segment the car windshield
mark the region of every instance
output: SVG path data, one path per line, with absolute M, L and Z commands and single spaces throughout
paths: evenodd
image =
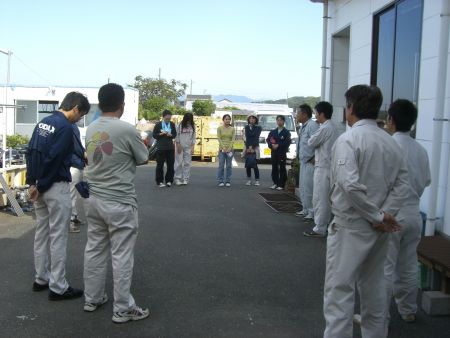
M 276 122 L 276 118 L 278 114 L 269 115 L 263 114 L 265 115 L 258 115 L 259 123 L 263 131 L 269 131 L 275 129 L 277 126 Z M 284 115 L 285 117 L 285 128 L 289 130 L 290 131 L 295 131 L 293 120 L 293 117 L 289 115 Z

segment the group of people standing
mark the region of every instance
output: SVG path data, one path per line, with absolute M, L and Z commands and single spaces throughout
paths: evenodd
M 90 106 L 88 99 L 82 93 L 72 92 L 66 95 L 58 110 L 38 123 L 35 128 L 28 149 L 26 182 L 29 186 L 29 196 L 34 203 L 37 223 L 35 232 L 34 251 L 35 279 L 31 290 L 37 292 L 49 290 L 48 298 L 52 301 L 73 299 L 85 296 L 84 311 L 93 312 L 109 300 L 105 288 L 108 261 L 111 256 L 114 285 L 113 323 L 122 323 L 143 319 L 149 317 L 149 309 L 138 307 L 130 292 L 134 261 L 134 249 L 138 232 L 138 221 L 137 200 L 134 183 L 136 166 L 148 163 L 148 151 L 135 127 L 119 119 L 124 111 L 125 92 L 120 85 L 110 83 L 101 87 L 98 94 L 99 107 L 102 112 L 101 116 L 89 125 L 86 134 L 86 150 L 78 143 L 79 137 L 73 125 L 89 112 Z M 84 204 L 87 224 L 87 241 L 84 253 L 84 290 L 72 287 L 65 278 L 66 248 L 72 210 L 70 186 L 72 166 L 80 171 L 84 171 L 89 184 L 82 180 L 74 186 L 81 196 L 88 198 Z
M 187 185 L 189 182 L 190 174 L 191 160 L 196 140 L 196 134 L 195 125 L 192 113 L 186 113 L 180 123 L 176 125 L 171 121 L 172 113 L 168 110 L 164 110 L 162 116 L 163 120 L 155 124 L 153 131 L 153 137 L 156 141 L 156 162 L 157 162 L 155 179 L 156 183 L 159 187 L 171 187 L 175 179 L 175 185 Z M 164 176 L 164 165 L 166 163 L 166 173 Z
M 304 217 L 315 220 L 315 227 L 305 236 L 324 237 L 328 231 L 324 295 L 325 337 L 350 337 L 353 333 L 355 287 L 360 295 L 361 316 L 357 321 L 361 326 L 363 337 L 387 337 L 390 301 L 394 297 L 401 317 L 408 322 L 415 321 L 417 288 L 416 283 L 417 270 L 416 249 L 421 236 L 420 197 L 431 180 L 427 152 L 409 134 L 417 118 L 417 108 L 408 100 L 398 100 L 392 103 L 388 111 L 388 129 L 393 135 L 378 127 L 376 121 L 383 100 L 381 91 L 376 86 L 358 85 L 347 89 L 345 114 L 349 129 L 340 136 L 331 119 L 334 108 L 327 102 L 320 102 L 315 106 L 316 121 L 312 120 L 312 110 L 307 104 L 299 107 L 298 121 L 302 124 L 299 134 L 300 186 Z M 138 306 L 130 292 L 134 261 L 134 251 L 138 230 L 137 198 L 134 183 L 136 166 L 148 163 L 148 151 L 135 128 L 120 119 L 124 111 L 124 91 L 121 86 L 111 83 L 99 88 L 98 99 L 101 116 L 87 128 L 86 149 L 73 138 L 78 137 L 72 125 L 89 112 L 90 104 L 83 94 L 75 92 L 67 94 L 58 110 L 38 123 L 31 138 L 27 155 L 27 178 L 30 198 L 34 202 L 37 222 L 34 245 L 35 279 L 32 288 L 35 293 L 49 289 L 48 297 L 52 302 L 85 296 L 84 311 L 92 312 L 108 301 L 105 285 L 108 259 L 111 255 L 114 284 L 113 322 L 120 323 L 148 318 L 150 310 Z M 161 122 L 156 125 L 153 133 L 158 142 L 156 184 L 170 186 L 174 179 L 181 184 L 188 184 L 191 151 L 195 141 L 195 128 L 192 115 L 187 113 L 178 127 L 170 121 L 171 112 L 165 111 Z M 86 198 L 87 241 L 84 253 L 84 291 L 70 286 L 65 276 L 67 236 L 72 211 L 69 184 L 72 179 L 70 168 L 74 166 L 85 173 L 89 186 L 82 180 L 74 186 L 81 195 Z M 284 127 L 284 116 L 277 116 L 277 129 L 271 131 L 266 141 L 272 151 L 274 189 L 283 188 L 286 179 L 285 162 L 291 139 L 290 133 Z M 234 129 L 229 115 L 225 115 L 218 130 L 219 146 L 218 185 L 223 186 L 231 185 L 231 162 L 233 155 Z M 252 185 L 251 172 L 253 168 L 255 185 L 259 185 L 259 171 L 256 162 L 261 131 L 257 117 L 251 115 L 245 128 L 245 156 L 248 185 Z M 161 173 L 165 161 L 168 165 L 166 176 Z M 175 170 L 169 165 L 179 158 Z
M 284 127 L 285 121 L 285 117 L 281 115 L 276 116 L 277 127 L 273 130 L 271 130 L 266 140 L 268 146 L 271 151 L 272 169 L 271 175 L 273 183 L 271 189 L 283 190 L 287 179 L 286 163 L 287 155 L 291 142 L 291 133 Z M 257 161 L 260 159 L 260 137 L 262 129 L 258 124 L 258 117 L 252 114 L 247 117 L 247 124 L 244 128 L 243 138 L 244 140 L 244 148 L 242 152 L 242 156 L 244 160 L 247 178 L 246 185 L 249 186 L 253 185 L 260 186 L 260 174 Z M 232 160 L 234 155 L 233 148 L 235 137 L 235 130 L 231 125 L 231 115 L 225 114 L 222 119 L 224 124 L 219 127 L 217 131 L 219 146 L 219 151 L 218 155 L 219 161 L 219 165 L 217 175 L 218 187 L 231 187 L 232 165 Z M 254 180 L 252 180 L 252 170 L 254 175 Z
M 417 257 L 416 250 L 421 237 L 422 221 L 419 206 L 420 198 L 425 188 L 431 181 L 428 156 L 424 148 L 409 135 L 417 119 L 417 108 L 409 101 L 400 99 L 393 102 L 388 111 L 387 130 L 381 129 L 376 122 L 383 99 L 381 92 L 377 86 L 357 85 L 347 90 L 345 112 L 348 130 L 340 136 L 336 127 L 331 120 L 333 108 L 328 102 L 320 102 L 315 106 L 316 122 L 312 118 L 312 109 L 306 105 L 299 106 L 298 122 L 302 124 L 299 134 L 300 192 L 303 209 L 298 215 L 314 221 L 315 226 L 303 235 L 313 237 L 327 237 L 326 269 L 324 291 L 324 314 L 326 322 L 324 337 L 352 337 L 354 321 L 360 325 L 363 337 L 387 337 L 391 299 L 395 299 L 399 313 L 405 322 L 414 322 L 417 309 Z M 361 314 L 354 315 L 355 287 L 359 292 Z

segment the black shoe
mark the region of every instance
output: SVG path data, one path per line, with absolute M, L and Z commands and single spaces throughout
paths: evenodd
M 32 288 L 32 290 L 36 292 L 43 291 L 49 288 L 48 282 L 47 284 L 40 284 L 36 282 L 34 282 Z
M 312 230 L 311 231 L 307 231 L 303 232 L 303 235 L 307 237 L 309 237 L 324 238 L 328 235 L 324 234 L 321 234 L 316 232 Z
M 75 289 L 69 286 L 67 290 L 62 294 L 58 294 L 50 290 L 49 293 L 49 297 L 48 295 L 49 300 L 54 301 L 65 300 L 79 298 L 83 296 L 83 290 L 77 289 Z

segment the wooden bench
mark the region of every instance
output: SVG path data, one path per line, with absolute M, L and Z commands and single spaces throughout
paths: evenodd
M 423 237 L 420 242 L 417 249 L 418 259 L 420 262 L 429 268 L 437 271 L 441 273 L 441 293 L 450 294 L 450 240 L 440 236 L 430 236 L 428 237 Z

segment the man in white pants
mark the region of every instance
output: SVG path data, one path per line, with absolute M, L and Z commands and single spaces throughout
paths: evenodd
M 37 223 L 34 244 L 35 281 L 33 285 L 33 291 L 42 291 L 49 288 L 49 300 L 61 300 L 77 298 L 82 296 L 84 291 L 70 287 L 65 277 L 66 250 L 71 210 L 71 204 L 69 184 L 71 180 L 70 168 L 74 146 L 72 124 L 78 121 L 81 117 L 89 112 L 90 105 L 86 97 L 80 93 L 70 92 L 63 100 L 58 111 L 40 121 L 36 126 L 28 146 L 26 183 L 30 185 L 29 191 L 30 197 L 34 204 Z
M 387 317 L 386 328 L 389 320 L 389 307 L 393 295 L 402 319 L 409 323 L 415 321 L 415 314 L 417 310 L 417 277 L 418 273 L 417 256 L 417 247 L 421 238 L 422 220 L 420 213 L 420 198 L 424 190 L 431 182 L 431 178 L 428 155 L 424 148 L 410 136 L 410 131 L 417 118 L 417 109 L 409 100 L 397 100 L 391 104 L 388 113 L 388 128 L 393 133 L 393 138 L 399 145 L 406 158 L 408 167 L 410 188 L 406 200 L 396 217 L 402 228 L 400 232 L 391 235 L 389 246 L 388 256 L 385 267 L 385 274 L 387 281 Z
M 313 197 L 314 219 L 315 225 L 313 229 L 303 233 L 304 236 L 311 237 L 325 237 L 328 225 L 331 219 L 331 207 L 329 199 L 330 185 L 330 178 L 329 180 L 330 171 L 331 151 L 334 144 L 339 135 L 338 131 L 335 125 L 331 120 L 333 108 L 329 102 L 321 101 L 315 107 L 317 123 L 320 122 L 320 128 L 309 138 L 308 145 L 315 148 L 315 160 Z
M 352 128 L 338 138 L 332 151 L 330 180 L 332 211 L 335 216 L 328 230 L 326 271 L 324 291 L 324 314 L 326 322 L 324 337 L 353 337 L 353 324 L 355 283 L 359 291 L 361 307 L 361 331 L 364 338 L 385 338 L 385 311 L 386 307 L 384 268 L 388 247 L 389 233 L 401 229 L 394 217 L 402 205 L 409 189 L 407 167 L 400 148 L 390 135 L 377 126 L 376 121 L 382 102 L 382 93 L 376 86 L 359 85 L 351 87 L 345 94 L 346 100 L 346 120 Z
M 299 131 L 298 156 L 299 154 L 300 174 L 299 184 L 300 194 L 300 199 L 303 207 L 302 211 L 296 213 L 297 216 L 302 216 L 306 219 L 312 220 L 314 217 L 314 211 L 312 202 L 313 190 L 314 162 L 314 147 L 309 146 L 308 142 L 311 136 L 319 129 L 319 124 L 312 120 L 312 110 L 310 106 L 306 104 L 299 105 L 298 115 L 297 119 L 302 125 Z
M 83 174 L 85 163 L 85 150 L 83 145 L 81 141 L 79 127 L 75 124 L 73 124 L 73 132 L 74 152 L 72 156 L 72 164 L 70 170 L 72 178 L 70 185 L 70 190 L 72 206 L 72 211 L 69 232 L 74 233 L 79 233 L 80 229 L 79 225 L 86 223 L 85 219 L 83 201 L 81 197 L 76 188 L 76 186 L 79 182 L 83 181 Z
M 85 171 L 89 186 L 89 200 L 85 203 L 88 227 L 84 261 L 85 302 L 84 310 L 88 312 L 94 311 L 108 300 L 105 288 L 108 258 L 111 253 L 114 284 L 114 300 L 112 322 L 121 323 L 143 319 L 149 317 L 149 310 L 138 307 L 130 292 L 134 261 L 134 249 L 138 232 L 138 222 L 137 199 L 134 183 L 136 165 L 146 164 L 148 160 L 148 151 L 136 129 L 128 123 L 120 120 L 124 110 L 124 102 L 125 94 L 123 88 L 119 85 L 111 83 L 101 87 L 98 94 L 99 107 L 103 113 L 96 121 L 88 127 L 86 135 L 86 148 L 88 159 L 88 165 Z

